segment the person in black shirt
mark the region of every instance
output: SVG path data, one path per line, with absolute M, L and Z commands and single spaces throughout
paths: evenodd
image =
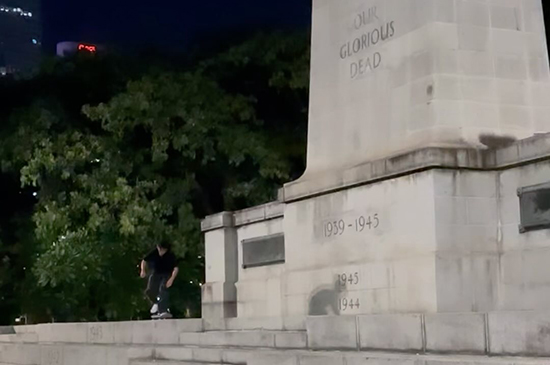
M 153 318 L 171 318 L 172 316 L 168 307 L 169 295 L 168 289 L 172 286 L 179 270 L 177 266 L 177 260 L 175 254 L 170 250 L 170 246 L 166 241 L 162 241 L 156 248 L 143 258 L 141 265 L 141 272 L 140 276 L 144 279 L 147 275 L 147 268 L 149 267 L 153 270 L 149 277 L 147 288 L 145 291 L 146 296 L 152 304 L 151 313 Z

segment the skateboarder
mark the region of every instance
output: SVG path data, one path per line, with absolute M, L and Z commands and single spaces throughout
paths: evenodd
M 158 244 L 154 250 L 144 257 L 141 263 L 141 272 L 140 276 L 144 279 L 147 275 L 147 268 L 149 267 L 153 270 L 149 277 L 147 288 L 145 292 L 146 296 L 152 305 L 151 312 L 152 318 L 171 318 L 172 316 L 168 307 L 169 295 L 169 289 L 173 284 L 176 277 L 179 271 L 175 254 L 171 251 L 170 246 L 165 240 Z

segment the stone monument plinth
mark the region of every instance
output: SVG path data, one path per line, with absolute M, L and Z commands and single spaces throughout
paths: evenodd
M 428 147 L 484 148 L 500 141 L 528 138 L 536 133 L 549 131 L 550 77 L 541 0 L 484 1 L 472 0 L 314 0 L 313 15 L 310 103 L 307 170 L 303 180 L 318 179 L 320 174 L 329 174 L 367 162 Z
M 207 265 L 205 292 L 218 294 L 205 296 L 204 307 L 210 313 L 223 313 L 219 309 L 231 301 L 238 317 L 283 317 L 324 315 L 471 312 L 475 313 L 508 310 L 538 310 L 550 307 L 550 174 L 550 76 L 541 0 L 314 0 L 311 73 L 311 92 L 307 169 L 302 178 L 281 188 L 279 203 L 207 218 L 202 226 L 206 233 Z M 226 256 L 233 259 L 228 272 Z

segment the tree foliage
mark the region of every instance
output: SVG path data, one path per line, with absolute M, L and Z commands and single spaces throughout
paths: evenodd
M 12 288 L 13 296 L 25 290 L 25 295 L 19 295 L 13 306 L 39 320 L 53 317 L 58 320 L 137 319 L 147 310 L 142 296 L 143 284 L 137 277 L 137 265 L 141 257 L 163 237 L 169 238 L 182 262 L 174 293 L 174 309 L 181 314 L 197 314 L 200 307 L 200 284 L 203 280 L 203 250 L 199 228 L 201 217 L 223 210 L 238 209 L 273 199 L 280 184 L 298 175 L 304 167 L 308 58 L 307 39 L 301 35 L 272 34 L 258 36 L 206 60 L 195 62 L 184 69 L 173 67 L 144 72 L 138 77 L 130 72 L 121 72 L 103 60 L 81 60 L 58 63 L 31 82 L 41 86 L 21 93 L 17 107 L 4 115 L 2 154 L 4 177 L 19 177 L 22 188 L 17 188 L 27 199 L 34 194 L 31 205 L 17 226 L 26 227 L 25 234 L 10 234 L 10 247 L 26 247 L 20 254 L 7 255 L 0 244 L 0 256 L 25 263 L 25 269 L 19 273 L 18 289 Z M 43 88 L 58 79 L 65 81 L 52 93 L 42 93 Z M 8 274 L 0 270 L 0 287 Z M 99 81 L 96 77 L 102 73 L 110 76 Z M 95 84 L 104 84 L 104 90 Z

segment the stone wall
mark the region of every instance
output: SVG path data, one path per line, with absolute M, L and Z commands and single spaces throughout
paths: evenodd
M 536 310 L 550 308 L 550 270 L 545 262 L 550 262 L 550 229 L 521 231 L 520 200 L 517 190 L 550 182 L 550 163 L 546 154 L 550 149 L 550 136 L 546 135 L 515 144 L 509 147 L 481 152 L 455 151 L 451 154 L 433 154 L 421 164 L 415 165 L 416 153 L 396 159 L 386 159 L 385 169 L 375 169 L 379 162 L 371 163 L 370 181 L 358 181 L 357 186 L 342 185 L 320 194 L 310 193 L 306 199 L 289 200 L 286 204 L 274 203 L 234 214 L 233 228 L 222 228 L 225 235 L 233 229 L 231 244 L 235 251 L 232 271 L 236 272 L 235 289 L 236 315 L 240 317 L 412 313 L 478 312 L 501 310 Z M 284 262 L 262 267 L 243 267 L 243 241 L 284 233 Z M 219 229 L 207 230 L 207 270 L 215 270 L 213 262 L 222 256 L 219 251 L 210 257 L 208 248 L 222 241 L 210 241 L 209 237 L 221 237 Z M 217 215 L 208 220 L 221 219 Z
M 483 148 L 487 146 L 486 136 L 507 136 L 520 140 L 541 132 L 550 132 L 548 117 L 550 102 L 550 74 L 541 0 L 492 0 L 488 1 L 466 0 L 315 0 L 313 6 L 310 119 L 309 127 L 307 173 L 301 180 L 316 180 L 320 174 L 334 175 L 335 171 L 378 159 L 430 146 Z
M 19 365 L 149 365 L 198 364 L 251 365 L 317 365 L 321 364 L 340 365 L 441 365 L 539 365 L 548 364 L 550 356 L 550 312 L 546 311 L 510 312 L 373 315 L 214 320 L 199 319 L 108 323 L 83 323 L 47 324 L 14 327 L 11 334 L 0 334 L 0 364 Z
M 209 217 L 202 222 L 202 228 L 205 233 L 206 271 L 206 282 L 202 288 L 202 298 L 203 318 L 253 317 L 282 316 L 281 304 L 283 300 L 281 285 L 281 280 L 285 265 L 281 262 L 251 267 L 245 267 L 243 260 L 243 242 L 261 239 L 253 245 L 261 245 L 263 238 L 283 233 L 282 221 L 284 205 L 277 203 L 273 203 L 237 212 L 227 212 Z

